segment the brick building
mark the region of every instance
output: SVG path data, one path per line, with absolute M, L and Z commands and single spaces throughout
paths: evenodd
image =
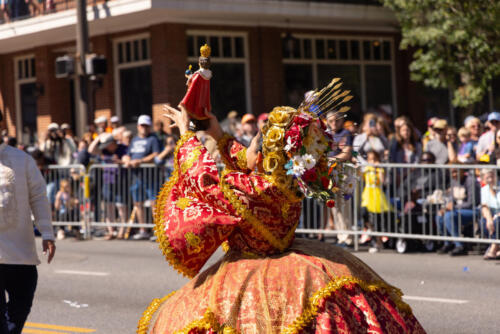
M 363 112 L 381 105 L 390 105 L 395 114 L 408 114 L 418 124 L 423 125 L 427 116 L 448 113 L 448 96 L 439 92 L 428 94 L 410 81 L 408 72 L 409 54 L 398 50 L 400 35 L 395 18 L 390 11 L 369 0 L 347 1 L 213 0 L 89 0 L 88 12 L 91 52 L 105 56 L 108 61 L 108 72 L 100 81 L 93 84 L 95 99 L 95 115 L 118 115 L 124 123 L 132 125 L 139 114 L 150 113 L 156 119 L 160 117 L 162 105 L 167 102 L 178 103 L 185 92 L 184 72 L 188 64 L 196 64 L 200 45 L 206 42 L 212 47 L 213 92 L 212 101 L 214 111 L 221 119 L 229 111 L 260 113 L 270 111 L 273 106 L 286 104 L 297 105 L 306 90 L 324 85 L 334 76 L 340 76 L 355 95 L 352 117 L 359 118 Z M 5 115 L 2 126 L 26 142 L 30 132 L 44 131 L 50 122 L 70 123 L 76 130 L 84 126 L 77 124 L 73 80 L 55 78 L 55 58 L 67 54 L 74 55 L 76 11 L 72 0 L 54 0 L 41 2 L 42 7 L 28 13 L 29 17 L 0 24 L 0 109 Z

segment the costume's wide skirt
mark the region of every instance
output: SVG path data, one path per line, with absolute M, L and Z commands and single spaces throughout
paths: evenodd
M 372 270 L 356 257 L 337 247 L 318 242 L 299 239 L 285 253 L 273 256 L 257 258 L 230 251 L 217 263 L 198 275 L 180 290 L 153 302 L 145 313 L 140 325 L 140 332 L 155 333 L 246 333 L 250 334 L 277 333 L 424 333 L 423 329 L 402 299 L 399 290 L 387 284 Z

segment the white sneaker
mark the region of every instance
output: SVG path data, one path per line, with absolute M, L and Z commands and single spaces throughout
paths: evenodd
M 372 254 L 374 253 L 378 253 L 380 250 L 379 248 L 375 247 L 370 247 L 368 251 L 368 252 Z
M 150 234 L 146 232 L 140 232 L 136 234 L 132 237 L 133 239 L 134 240 L 148 240 L 150 238 Z
M 57 240 L 61 240 L 65 239 L 65 231 L 63 229 L 59 229 L 57 232 Z

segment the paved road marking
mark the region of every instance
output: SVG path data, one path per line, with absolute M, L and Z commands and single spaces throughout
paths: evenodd
M 34 329 L 24 328 L 22 332 L 22 334 L 58 334 L 62 334 L 65 332 L 56 331 L 58 332 L 53 331 L 49 331 L 43 330 Z M 68 333 L 67 331 L 66 333 Z
M 108 276 L 111 274 L 104 272 L 99 272 L 85 271 L 67 270 L 55 270 L 55 273 L 62 274 L 84 275 L 89 276 Z
M 85 328 L 72 327 L 66 326 L 54 325 L 39 323 L 26 322 L 23 331 L 23 333 L 51 334 L 55 333 L 59 334 L 63 334 L 64 332 L 45 331 L 40 329 L 50 329 L 63 331 L 73 333 L 92 333 L 97 330 Z M 30 326 L 32 328 L 25 328 Z
M 445 303 L 460 304 L 465 304 L 469 302 L 468 300 L 451 299 L 443 298 L 426 297 L 416 296 L 403 296 L 403 299 L 410 300 L 422 301 L 435 302 Z

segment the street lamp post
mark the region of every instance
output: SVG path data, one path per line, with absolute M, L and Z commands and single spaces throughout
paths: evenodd
M 88 26 L 86 8 L 86 0 L 77 0 L 76 50 L 77 61 L 75 82 L 77 119 L 77 133 L 80 137 L 86 132 L 86 127 L 92 119 L 89 100 L 89 84 L 85 66 L 86 62 L 86 57 L 89 52 Z

